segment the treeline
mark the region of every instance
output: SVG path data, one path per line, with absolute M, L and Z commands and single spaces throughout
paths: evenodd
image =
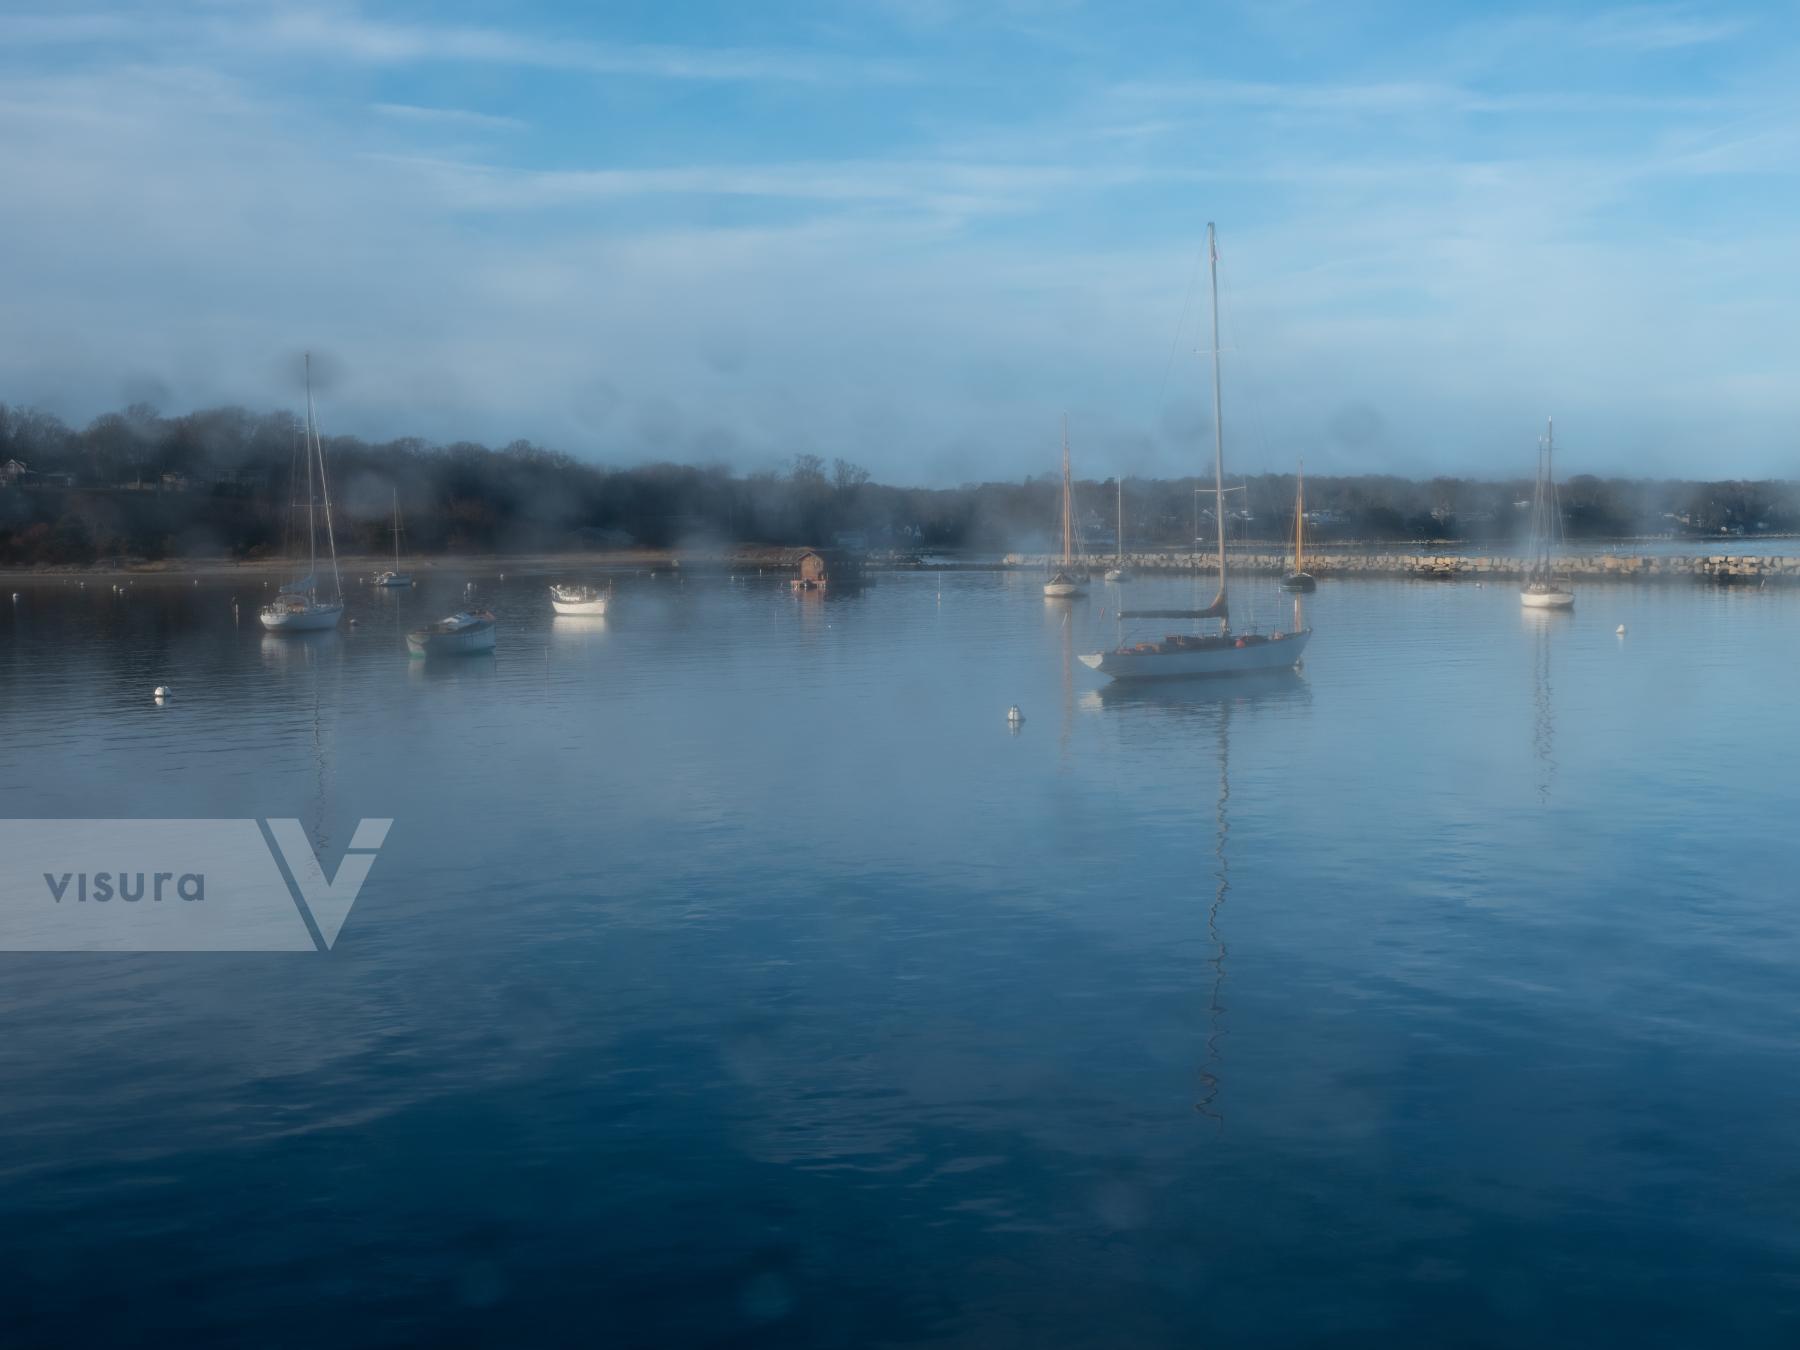
M 392 506 L 397 496 L 408 553 L 519 552 L 738 544 L 841 544 L 909 553 L 1047 548 L 1060 513 L 1056 476 L 937 489 L 887 487 L 848 459 L 798 455 L 784 471 L 738 474 L 723 466 L 599 466 L 519 440 L 498 450 L 465 441 L 441 447 L 410 438 L 376 444 L 340 435 L 325 438 L 339 551 L 378 554 L 391 547 Z M 43 412 L 0 405 L 0 564 L 25 565 L 133 558 L 273 556 L 282 549 L 294 502 L 305 498 L 298 418 L 226 407 L 167 418 L 140 404 L 74 429 Z M 1307 507 L 1314 539 L 1511 542 L 1523 528 L 1529 481 L 1415 480 L 1372 475 L 1308 479 Z M 1712 535 L 1800 531 L 1800 493 L 1788 482 L 1679 482 L 1575 477 L 1561 485 L 1561 503 L 1573 539 L 1678 533 Z M 1124 485 L 1127 543 L 1132 548 L 1180 548 L 1213 529 L 1208 481 L 1127 479 Z M 1291 532 L 1295 482 L 1290 474 L 1252 475 L 1231 498 L 1231 534 L 1238 539 L 1279 539 Z M 1110 551 L 1114 528 L 1114 482 L 1085 480 L 1077 485 L 1078 518 L 1089 549 Z

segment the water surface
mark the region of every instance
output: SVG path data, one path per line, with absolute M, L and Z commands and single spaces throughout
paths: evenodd
M 7 1340 L 250 1344 L 987 1345 L 1791 1345 L 1800 1326 L 1794 903 L 1795 740 L 1786 692 L 1800 657 L 1800 595 L 1684 586 L 1583 585 L 1574 615 L 1523 614 L 1510 586 L 1326 580 L 1306 610 L 1317 633 L 1296 679 L 1111 689 L 1071 658 L 1115 639 L 1118 589 L 1046 605 L 1033 578 L 986 573 L 884 576 L 860 594 L 793 597 L 779 578 L 623 578 L 614 618 L 554 621 L 539 577 L 444 572 L 413 593 L 352 593 L 355 628 L 320 637 L 265 637 L 253 621 L 259 584 L 27 580 L 0 614 L 0 816 L 300 817 L 333 864 L 361 816 L 397 822 L 334 951 L 307 955 L 0 955 L 0 1257 L 12 1275 Z M 409 661 L 400 633 L 461 604 L 469 579 L 504 623 L 495 657 Z M 1291 603 L 1262 580 L 1239 597 L 1263 626 L 1291 624 Z M 1190 581 L 1138 581 L 1130 604 L 1186 604 Z

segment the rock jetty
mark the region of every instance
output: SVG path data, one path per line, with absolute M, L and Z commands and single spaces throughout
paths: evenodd
M 1576 578 L 1627 580 L 1700 580 L 1726 582 L 1800 582 L 1800 556 L 1722 555 L 1637 555 L 1608 553 L 1573 555 L 1557 559 L 1557 568 Z M 1528 559 L 1489 555 L 1372 553 L 1308 554 L 1307 571 L 1318 577 L 1420 577 L 1446 579 L 1518 578 L 1527 573 Z M 1125 565 L 1133 571 L 1180 573 L 1211 570 L 1215 564 L 1210 556 L 1179 553 L 1128 554 Z M 1292 567 L 1289 555 L 1254 552 L 1231 555 L 1230 569 L 1243 574 L 1285 575 Z M 1054 560 L 1047 555 L 1008 554 L 1003 565 L 1018 569 L 1044 569 Z M 1109 558 L 1091 563 L 1093 571 L 1112 564 Z

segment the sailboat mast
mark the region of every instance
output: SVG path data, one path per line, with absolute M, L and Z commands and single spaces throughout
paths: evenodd
M 1297 489 L 1295 515 L 1295 573 L 1304 572 L 1303 551 L 1304 497 L 1304 468 L 1302 459 L 1297 475 Z
M 306 455 L 308 496 L 309 564 L 308 573 L 309 591 L 316 588 L 316 568 L 317 564 L 315 510 L 316 490 L 314 480 L 314 455 L 313 444 L 316 438 L 313 403 L 310 379 L 310 352 L 304 355 L 307 404 L 307 438 Z
M 1123 545 L 1122 476 L 1116 479 L 1117 499 L 1117 523 L 1116 544 L 1118 560 L 1122 567 L 1124 559 Z
M 393 486 L 394 527 L 395 571 L 397 574 L 400 569 L 400 519 L 397 495 L 397 486 Z
M 314 416 L 310 384 L 310 356 L 308 356 L 308 404 L 309 422 L 312 426 L 314 453 L 317 459 L 319 480 L 319 488 L 329 549 L 331 556 L 334 584 L 333 599 L 341 602 L 343 594 L 336 550 L 328 480 L 325 474 L 322 445 Z
M 1534 577 L 1544 577 L 1550 573 L 1552 515 L 1551 484 L 1553 480 L 1553 418 L 1546 418 L 1546 436 L 1540 441 L 1537 479 L 1534 491 L 1532 528 L 1534 549 L 1531 572 Z
M 1063 418 L 1062 471 L 1063 485 L 1062 514 L 1062 562 L 1065 567 L 1072 565 L 1073 532 L 1072 527 L 1072 496 L 1070 454 L 1067 431 L 1066 413 Z
M 1225 506 L 1223 475 L 1222 390 L 1220 366 L 1216 233 L 1214 224 L 1210 221 L 1207 226 L 1211 299 L 1212 337 L 1212 367 L 1214 406 L 1215 452 L 1215 518 L 1217 530 L 1217 565 L 1219 581 L 1219 601 L 1224 600 L 1227 582 Z M 1229 630 L 1229 619 L 1227 614 L 1221 618 L 1222 627 Z

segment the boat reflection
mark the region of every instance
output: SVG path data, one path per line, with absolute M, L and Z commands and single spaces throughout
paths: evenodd
M 557 640 L 584 641 L 591 638 L 605 635 L 608 631 L 609 619 L 605 616 L 552 615 L 551 634 Z
M 1134 681 L 1116 681 L 1083 694 L 1080 705 L 1086 710 L 1140 710 L 1177 716 L 1218 717 L 1222 707 L 1247 704 L 1268 705 L 1311 703 L 1311 686 L 1301 671 L 1288 669 L 1251 674 L 1207 678 Z
M 1525 626 L 1533 632 L 1533 719 L 1532 742 L 1536 766 L 1536 789 L 1541 802 L 1548 804 L 1558 767 L 1554 754 L 1554 712 L 1551 676 L 1552 646 L 1551 632 L 1570 612 L 1566 609 L 1523 608 Z
M 1222 1127 L 1224 1118 L 1217 1106 L 1221 1083 L 1218 1071 L 1222 1063 L 1221 1040 L 1224 1034 L 1222 991 L 1226 976 L 1227 947 L 1218 925 L 1230 888 L 1230 871 L 1227 843 L 1230 829 L 1229 738 L 1232 703 L 1223 701 L 1219 706 L 1218 748 L 1219 754 L 1219 781 L 1214 817 L 1214 893 L 1207 911 L 1207 933 L 1214 950 L 1209 962 L 1213 970 L 1209 1000 L 1205 1056 L 1199 1072 L 1200 1097 L 1195 1104 L 1196 1111 Z
M 306 668 L 317 665 L 323 657 L 338 650 L 341 638 L 339 631 L 335 628 L 314 631 L 264 632 L 260 639 L 260 650 L 263 664 L 272 669 Z
M 1298 670 L 1287 669 L 1242 676 L 1158 681 L 1114 682 L 1083 695 L 1083 710 L 1152 717 L 1190 719 L 1210 725 L 1215 732 L 1218 772 L 1211 813 L 1211 891 L 1205 902 L 1205 932 L 1212 949 L 1207 961 L 1210 971 L 1203 1056 L 1198 1072 L 1198 1094 L 1194 1106 L 1197 1113 L 1221 1126 L 1224 1118 L 1221 1102 L 1223 1046 L 1228 1026 L 1223 998 L 1229 952 L 1222 923 L 1231 888 L 1230 836 L 1230 755 L 1233 718 L 1266 714 L 1286 716 L 1311 704 L 1311 685 Z
M 495 652 L 488 650 L 461 654 L 452 659 L 435 660 L 419 658 L 408 659 L 406 666 L 409 680 L 416 684 L 487 682 L 496 678 L 497 664 Z

